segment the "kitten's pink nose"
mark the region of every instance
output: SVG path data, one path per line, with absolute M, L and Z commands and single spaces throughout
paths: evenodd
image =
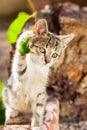
M 46 64 L 50 62 L 51 58 L 49 56 L 45 56 L 45 60 Z

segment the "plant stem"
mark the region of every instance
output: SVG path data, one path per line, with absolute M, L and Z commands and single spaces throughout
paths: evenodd
M 31 8 L 33 12 L 32 17 L 36 18 L 35 19 L 35 23 L 37 20 L 37 12 L 33 3 L 32 0 L 27 0 L 29 4 L 29 5 Z

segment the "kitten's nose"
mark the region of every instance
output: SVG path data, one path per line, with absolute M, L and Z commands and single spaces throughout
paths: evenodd
M 45 56 L 45 62 L 48 63 L 49 63 L 51 59 L 50 56 Z

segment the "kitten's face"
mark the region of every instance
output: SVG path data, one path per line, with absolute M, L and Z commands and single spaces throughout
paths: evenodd
M 47 22 L 43 19 L 41 20 L 40 20 L 36 23 L 34 31 L 34 35 L 35 34 L 33 38 L 32 39 L 31 43 L 29 43 L 29 46 L 31 49 L 30 55 L 33 62 L 40 65 L 47 65 L 47 64 L 51 66 L 57 59 L 58 61 L 58 59 L 62 53 L 64 48 L 66 47 L 67 43 L 71 41 L 74 35 L 73 34 L 64 36 L 58 36 L 48 32 Z
M 44 36 L 38 36 L 34 37 L 33 41 L 32 39 L 31 53 L 30 53 L 32 60 L 36 63 L 37 63 L 44 65 L 52 63 L 51 62 L 56 60 L 56 58 L 57 60 L 60 54 L 59 53 L 61 46 L 60 42 L 57 38 L 50 35 L 46 35 Z

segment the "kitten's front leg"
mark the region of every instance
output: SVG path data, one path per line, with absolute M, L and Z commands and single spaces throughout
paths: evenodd
M 22 54 L 19 50 L 19 48 L 17 48 L 14 56 L 12 68 L 13 75 L 17 78 L 15 79 L 20 78 L 21 78 L 21 75 L 22 77 L 25 73 L 27 68 L 26 59 L 26 55 Z
M 16 68 L 18 72 L 18 73 L 20 76 L 24 74 L 25 73 L 27 68 L 26 61 L 26 55 L 21 54 L 21 52 L 17 52 L 18 60 L 19 61 L 15 63 L 17 63 L 17 68 Z
M 32 118 L 32 123 L 31 125 L 33 130 L 37 130 L 38 129 L 39 130 L 39 129 L 42 129 L 43 130 L 41 127 L 43 127 L 43 123 L 44 123 L 43 121 L 44 121 L 44 113 L 45 113 L 45 103 L 46 103 L 46 96 L 45 93 L 40 93 L 37 95 L 36 103 L 34 104 L 34 106 L 33 106 L 33 118 Z M 39 128 L 40 127 L 40 128 Z M 45 129 L 44 130 L 45 130 Z
M 25 74 L 27 68 L 26 61 L 26 54 L 22 54 L 20 51 L 20 46 L 22 41 L 23 42 L 25 39 L 33 36 L 33 32 L 31 31 L 27 31 L 25 32 L 19 36 L 18 41 L 17 39 L 16 50 L 14 57 L 13 64 L 13 68 L 12 66 L 15 76 L 16 74 L 18 78 L 19 77 L 23 75 L 24 74 Z
M 9 107 L 7 107 L 6 109 L 5 116 L 6 114 L 6 119 L 5 124 L 10 124 L 10 122 L 11 124 L 10 119 L 15 117 L 18 116 L 19 113 L 17 113 L 19 112 Z

